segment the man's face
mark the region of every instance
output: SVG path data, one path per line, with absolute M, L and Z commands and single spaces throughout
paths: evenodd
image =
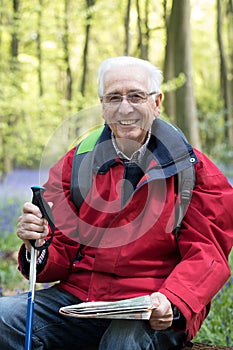
M 103 103 L 103 118 L 110 127 L 118 143 L 119 144 L 125 140 L 132 140 L 137 142 L 139 147 L 144 143 L 147 133 L 155 117 L 159 115 L 161 103 L 162 94 L 148 96 L 147 100 L 142 103 L 133 104 L 125 98 L 118 104 L 110 103 Z M 144 68 L 136 66 L 126 66 L 119 68 L 115 67 L 106 73 L 104 79 L 104 96 L 111 94 L 115 94 L 126 95 L 133 92 L 139 92 L 152 93 L 148 89 L 148 74 Z

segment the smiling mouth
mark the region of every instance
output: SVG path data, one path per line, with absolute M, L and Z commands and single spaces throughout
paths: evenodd
M 129 125 L 133 125 L 137 123 L 138 121 L 138 119 L 135 119 L 131 120 L 121 120 L 120 119 L 119 124 L 129 126 Z

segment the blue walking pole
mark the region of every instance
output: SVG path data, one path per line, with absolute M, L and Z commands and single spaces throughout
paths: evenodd
M 36 284 L 36 270 L 37 254 L 37 250 L 41 251 L 42 250 L 48 247 L 52 240 L 54 233 L 54 222 L 52 213 L 51 209 L 46 201 L 44 200 L 43 195 L 45 188 L 38 186 L 31 187 L 33 194 L 32 203 L 38 206 L 42 214 L 42 217 L 46 218 L 49 224 L 52 231 L 52 234 L 49 240 L 47 240 L 45 244 L 39 247 L 36 246 L 36 241 L 32 240 L 30 241 L 31 245 L 31 252 L 29 278 L 29 288 L 27 302 L 26 328 L 25 342 L 24 346 L 24 350 L 31 350 L 32 346 L 33 319 L 34 313 L 35 286 Z
M 34 305 L 34 296 L 35 292 L 36 276 L 36 268 L 37 254 L 36 250 L 32 245 L 31 250 L 30 270 L 29 277 L 29 287 L 27 303 L 27 307 L 26 326 L 26 330 L 25 345 L 24 349 L 27 350 L 31 350 L 32 342 L 32 333 L 33 325 Z

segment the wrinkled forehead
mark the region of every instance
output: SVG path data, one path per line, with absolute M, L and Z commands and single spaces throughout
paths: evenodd
M 132 65 L 119 65 L 113 66 L 106 71 L 103 77 L 104 93 L 108 92 L 108 90 L 112 88 L 116 90 L 116 91 L 124 89 L 131 90 L 147 90 L 149 85 L 149 74 L 145 67 L 140 66 L 130 64 Z

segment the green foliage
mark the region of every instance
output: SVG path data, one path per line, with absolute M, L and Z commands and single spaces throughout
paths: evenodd
M 171 91 L 176 90 L 184 85 L 186 81 L 186 78 L 184 73 L 180 73 L 179 76 L 167 82 L 162 84 L 162 89 L 163 93 Z
M 0 93 L 0 173 L 9 170 L 6 165 L 13 167 L 27 167 L 34 168 L 38 166 L 44 147 L 56 129 L 67 118 L 84 109 L 91 107 L 98 102 L 97 89 L 97 68 L 103 59 L 115 55 L 125 55 L 125 20 L 127 1 L 93 1 L 93 6 L 87 8 L 86 2 L 70 0 L 65 12 L 65 1 L 45 1 L 41 7 L 38 2 L 21 1 L 18 13 L 14 15 L 11 1 L 2 0 L 0 7 L 0 46 L 1 50 L 0 61 L 1 80 Z M 220 92 L 219 61 L 216 37 L 216 10 L 212 0 L 204 1 L 192 1 L 192 34 L 194 90 L 197 102 L 202 142 L 207 153 L 222 162 L 227 162 L 232 156 L 230 151 L 222 153 L 224 146 L 224 118 L 222 97 Z M 139 0 L 143 40 L 149 36 L 149 60 L 158 66 L 163 67 L 166 37 L 163 7 L 160 2 L 149 2 L 148 19 L 145 12 L 146 4 L 144 0 Z M 130 39 L 129 54 L 139 56 L 139 38 L 138 15 L 135 4 L 131 4 L 129 35 Z M 87 57 L 87 76 L 84 97 L 80 91 L 83 74 L 85 37 L 87 25 L 91 25 Z M 163 87 L 165 91 L 180 86 L 183 82 L 182 75 Z M 71 100 L 67 99 L 68 79 L 67 72 L 70 67 L 72 78 L 72 93 Z M 18 41 L 18 49 L 13 56 L 12 48 L 13 35 Z M 169 15 L 172 0 L 167 2 L 167 15 Z
M 13 198 L 6 201 L 7 202 L 2 201 L 0 205 L 0 286 L 1 292 L 12 291 L 20 286 L 22 287 L 25 283 L 25 282 L 17 269 L 17 255 L 16 253 L 21 243 L 21 242 L 15 233 L 16 230 L 17 218 L 20 212 L 20 207 L 23 201 L 17 198 Z
M 17 253 L 22 242 L 16 235 L 16 229 L 18 217 L 20 214 L 22 205 L 25 200 L 23 196 L 19 197 L 16 196 L 5 200 L 0 203 L 0 295 L 6 295 L 18 293 L 28 290 L 28 282 L 19 272 L 17 266 Z M 47 283 L 43 286 L 46 287 Z M 39 287 L 43 287 L 40 284 Z
M 25 286 L 27 289 L 27 283 L 17 269 L 16 265 L 16 261 L 12 259 L 4 257 L 4 258 L 0 256 L 0 293 L 4 295 L 5 295 L 9 293 L 14 293 L 19 290 L 25 290 Z M 2 242 L 3 238 L 0 238 L 0 245 Z
M 17 270 L 14 262 L 10 261 L 2 261 L 2 259 L 0 259 L 0 286 L 1 284 L 0 290 L 0 294 L 6 295 L 5 293 L 9 291 L 14 294 L 16 290 L 25 290 L 25 289 L 21 287 L 25 285 L 25 284 L 22 277 Z
M 0 237 L 2 237 L 2 241 L 0 246 L 2 250 L 5 250 L 6 248 L 11 249 L 15 248 L 15 244 L 18 242 L 19 244 L 19 240 L 15 234 L 13 234 L 14 232 L 15 227 L 17 223 L 16 221 L 21 211 L 21 207 L 23 199 L 20 199 L 16 197 L 16 198 L 5 199 L 3 198 L 0 204 Z

